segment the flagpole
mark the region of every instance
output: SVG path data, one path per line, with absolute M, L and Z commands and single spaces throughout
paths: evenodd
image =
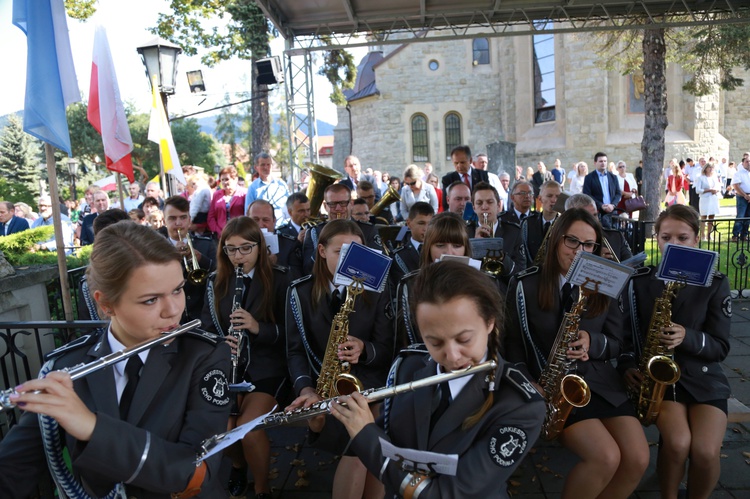
M 122 183 L 121 178 L 121 174 L 118 172 L 116 175 L 116 181 L 119 195 L 120 209 L 125 210 L 124 201 L 124 196 Z
M 53 214 L 53 222 L 55 237 L 62 301 L 65 319 L 67 321 L 74 321 L 71 296 L 67 270 L 67 263 L 65 253 L 64 239 L 61 222 L 60 204 L 53 147 L 48 143 L 45 142 L 45 151 L 50 192 L 50 196 Z

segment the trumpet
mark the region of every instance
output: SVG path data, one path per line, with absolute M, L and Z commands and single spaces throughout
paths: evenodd
M 81 364 L 61 370 L 64 372 L 68 372 L 72 380 L 77 380 L 103 368 L 110 366 L 148 349 L 167 342 L 184 333 L 200 326 L 201 324 L 200 320 L 196 319 L 182 326 L 180 326 L 157 337 L 141 343 L 107 355 L 87 364 Z M 10 400 L 10 396 L 17 393 L 14 388 L 11 388 L 0 392 L 0 411 L 14 408 L 15 404 Z M 37 390 L 33 393 L 40 393 Z
M 300 408 L 290 412 L 279 412 L 267 415 L 259 424 L 251 428 L 243 430 L 239 427 L 224 433 L 216 435 L 205 440 L 201 445 L 201 451 L 196 459 L 200 461 L 206 458 L 214 452 L 218 451 L 217 447 L 222 448 L 227 445 L 226 440 L 237 436 L 236 431 L 244 431 L 243 435 L 249 432 L 282 425 L 290 424 L 309 419 L 319 415 L 328 414 L 332 405 L 338 397 L 333 397 L 318 402 L 307 408 Z M 360 392 L 366 399 L 369 404 L 404 393 L 418 389 L 497 368 L 497 364 L 494 360 L 490 360 L 461 370 L 438 374 L 425 378 L 393 386 L 376 389 L 370 389 Z M 342 404 L 346 403 L 338 400 Z
M 191 239 L 189 232 L 186 235 L 187 245 L 191 255 L 190 262 L 185 255 L 183 256 L 183 260 L 187 273 L 187 279 L 193 284 L 201 284 L 205 282 L 208 276 L 208 271 L 200 268 Z M 177 231 L 179 239 L 182 239 L 179 228 Z

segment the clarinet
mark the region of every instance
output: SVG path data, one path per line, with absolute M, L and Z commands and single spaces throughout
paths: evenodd
M 238 378 L 239 355 L 241 350 L 244 336 L 242 329 L 235 327 L 230 318 L 230 325 L 228 330 L 228 334 L 234 337 L 237 341 L 236 353 L 232 353 L 231 360 L 232 364 L 232 368 L 230 380 L 230 384 L 237 384 Z M 242 307 L 242 298 L 244 290 L 244 286 L 243 277 L 244 273 L 242 263 L 235 268 L 235 290 L 233 298 L 231 313 L 233 313 L 237 310 Z

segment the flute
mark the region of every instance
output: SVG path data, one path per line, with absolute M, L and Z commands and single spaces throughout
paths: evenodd
M 72 367 L 62 369 L 61 372 L 67 372 L 74 381 L 106 367 L 110 366 L 157 345 L 163 344 L 184 333 L 200 326 L 201 324 L 200 320 L 196 319 L 152 339 L 110 354 L 89 363 L 82 363 Z M 5 410 L 14 408 L 15 404 L 11 402 L 9 397 L 17 393 L 14 387 L 0 392 L 0 412 Z M 40 393 L 40 391 L 34 391 L 31 393 Z

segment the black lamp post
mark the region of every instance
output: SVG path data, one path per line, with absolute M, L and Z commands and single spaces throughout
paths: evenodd
M 155 37 L 147 43 L 136 48 L 142 59 L 150 85 L 152 86 L 155 77 L 157 88 L 160 94 L 167 119 L 169 122 L 167 99 L 168 95 L 174 94 L 175 90 L 177 74 L 177 60 L 178 56 L 182 51 L 181 47 L 159 37 Z M 161 172 L 162 184 L 162 188 L 165 193 L 169 193 L 166 183 L 166 177 L 163 171 Z
M 77 174 L 79 161 L 77 159 L 70 157 L 72 158 L 68 158 L 67 164 L 69 172 L 71 179 L 71 197 L 73 201 L 76 201 L 77 199 L 76 185 L 75 182 Z

